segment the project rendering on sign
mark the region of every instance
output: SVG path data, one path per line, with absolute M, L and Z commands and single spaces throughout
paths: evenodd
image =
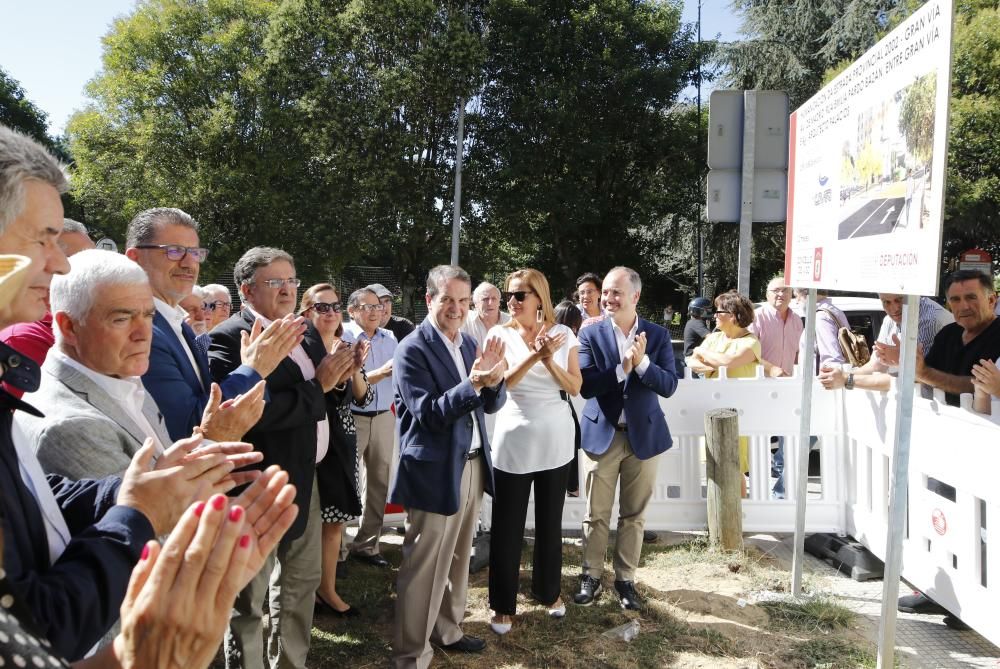
M 790 285 L 933 296 L 938 290 L 947 142 L 953 11 L 952 0 L 930 0 L 791 115 L 785 276 Z

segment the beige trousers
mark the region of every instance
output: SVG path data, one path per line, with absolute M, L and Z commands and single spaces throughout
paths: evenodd
M 616 431 L 608 451 L 600 455 L 594 455 L 581 450 L 584 465 L 587 502 L 586 514 L 583 523 L 583 573 L 598 579 L 602 576 L 608 541 L 610 520 L 616 487 L 620 478 L 619 513 L 614 558 L 615 580 L 634 581 L 641 553 L 645 509 L 652 495 L 656 477 L 658 456 L 642 461 L 636 457 L 629 444 L 627 433 Z
M 402 552 L 403 557 L 398 576 L 392 654 L 392 665 L 400 669 L 427 669 L 434 654 L 430 642 L 445 645 L 458 641 L 463 635 L 460 625 L 465 616 L 471 547 L 484 488 L 485 460 L 481 457 L 466 463 L 461 481 L 459 508 L 456 514 L 448 516 L 409 508 Z
M 351 552 L 363 555 L 375 555 L 379 553 L 379 545 L 390 481 L 394 443 L 395 418 L 390 410 L 373 417 L 355 415 L 358 457 L 363 465 L 363 488 L 361 495 L 363 502 L 363 512 L 357 534 L 350 548 Z
M 267 648 L 267 665 L 272 669 L 305 669 L 310 642 L 316 590 L 320 584 L 321 566 L 321 517 L 317 486 L 314 479 L 307 525 L 302 536 L 290 542 L 282 542 L 268 558 L 260 572 L 237 596 L 225 641 L 225 664 L 227 669 L 264 669 L 263 622 L 263 603 L 269 601 L 269 624 Z

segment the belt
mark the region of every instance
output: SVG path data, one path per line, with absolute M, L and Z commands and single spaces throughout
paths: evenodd
M 619 424 L 615 425 L 615 431 L 627 432 L 628 426 L 625 424 Z
M 483 449 L 481 447 L 476 449 L 468 452 L 465 457 L 467 461 L 473 460 L 479 457 L 482 453 Z
M 382 410 L 380 411 L 354 411 L 352 412 L 354 415 L 371 418 L 388 412 L 388 410 Z

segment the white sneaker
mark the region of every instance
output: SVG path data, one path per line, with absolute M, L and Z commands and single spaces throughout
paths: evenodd
M 559 599 L 558 604 L 548 608 L 548 615 L 552 618 L 560 619 L 564 617 L 566 613 L 566 607 L 564 603 Z
M 499 615 L 494 617 L 491 619 L 490 626 L 491 630 L 498 635 L 505 635 L 512 629 L 512 620 L 510 616 L 503 616 Z M 508 619 L 505 623 L 500 620 L 504 618 Z

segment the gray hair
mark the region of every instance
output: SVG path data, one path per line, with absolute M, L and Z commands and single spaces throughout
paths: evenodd
M 35 179 L 52 186 L 60 193 L 64 193 L 68 187 L 68 182 L 62 166 L 47 150 L 34 140 L 0 124 L 0 235 L 4 232 L 7 226 L 23 212 L 25 198 L 24 182 L 29 179 Z
M 197 298 L 203 302 L 206 300 L 206 294 L 207 292 L 205 288 L 196 285 L 192 287 L 192 295 L 196 296 Z
M 437 265 L 429 271 L 426 285 L 427 295 L 432 298 L 436 296 L 444 284 L 451 280 L 457 279 L 466 282 L 471 287 L 472 282 L 469 274 L 463 269 L 456 265 Z
M 254 247 L 247 251 L 236 263 L 234 269 L 234 280 L 238 286 L 251 283 L 257 270 L 280 260 L 286 261 L 294 267 L 294 261 L 291 255 L 283 250 L 272 247 Z
M 157 207 L 145 210 L 135 215 L 129 224 L 126 233 L 126 248 L 133 248 L 153 242 L 159 228 L 168 225 L 178 225 L 190 228 L 198 233 L 199 225 L 190 215 L 178 208 Z
M 473 300 L 474 302 L 478 300 L 485 295 L 488 290 L 496 290 L 499 294 L 499 290 L 494 284 L 484 281 L 477 286 L 473 292 Z
M 641 276 L 635 270 L 625 266 L 617 266 L 609 270 L 606 276 L 608 276 L 616 272 L 624 272 L 628 277 L 634 292 L 641 292 L 642 286 Z
M 231 294 L 228 288 L 221 284 L 209 284 L 202 286 L 203 290 L 208 292 L 214 295 L 219 294 L 225 294 L 227 298 L 231 299 Z
M 361 303 L 365 295 L 368 294 L 374 295 L 378 299 L 376 292 L 366 287 L 353 291 L 348 299 L 348 309 L 356 309 Z
M 89 233 L 85 225 L 79 222 L 69 218 L 63 218 L 63 233 L 77 233 L 89 236 Z
M 86 319 L 102 287 L 110 285 L 148 285 L 149 281 L 145 271 L 135 262 L 123 255 L 99 249 L 88 249 L 75 254 L 69 258 L 70 271 L 66 274 L 53 276 L 50 291 L 51 312 L 64 312 L 74 321 L 78 323 Z M 61 331 L 57 325 L 53 329 L 57 340 L 61 340 Z

